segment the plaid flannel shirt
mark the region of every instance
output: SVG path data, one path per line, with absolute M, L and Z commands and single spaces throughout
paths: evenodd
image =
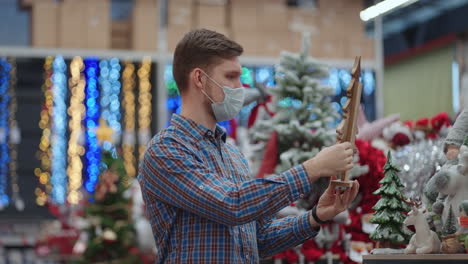
M 302 165 L 297 166 L 283 173 L 262 179 L 251 179 L 251 174 L 246 160 L 236 147 L 226 143 L 226 134 L 219 125 L 214 132 L 195 122 L 174 113 L 170 126 L 159 133 L 151 140 L 140 165 L 139 180 L 158 251 L 156 263 L 258 263 L 261 258 L 271 256 L 303 242 L 315 236 L 318 232 L 308 222 L 309 212 L 300 216 L 277 219 L 274 216 L 278 211 L 298 199 L 302 195 L 311 191 L 311 183 Z

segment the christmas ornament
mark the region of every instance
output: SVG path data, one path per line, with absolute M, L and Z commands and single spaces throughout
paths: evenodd
M 412 236 L 410 241 L 405 250 L 405 254 L 424 254 L 439 253 L 440 251 L 441 243 L 437 235 L 434 231 L 430 230 L 429 226 L 424 215 L 425 211 L 420 209 L 421 203 L 414 201 L 411 198 L 409 201 L 405 201 L 412 208 L 403 223 L 406 226 L 415 226 L 416 233 Z

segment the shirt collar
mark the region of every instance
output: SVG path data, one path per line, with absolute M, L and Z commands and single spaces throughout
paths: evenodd
M 185 132 L 194 136 L 200 140 L 206 137 L 214 137 L 218 139 L 222 139 L 225 143 L 226 141 L 227 135 L 225 131 L 222 127 L 217 124 L 213 136 L 213 131 L 196 122 L 192 120 L 182 116 L 174 113 L 171 119 L 171 123 L 174 127 L 182 129 Z

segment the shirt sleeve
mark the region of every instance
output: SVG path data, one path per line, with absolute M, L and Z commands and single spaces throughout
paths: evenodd
M 278 219 L 270 217 L 263 220 L 257 221 L 256 231 L 257 229 L 257 238 L 259 257 L 264 258 L 275 255 L 297 245 L 298 245 L 316 236 L 320 229 L 319 227 L 315 228 L 310 224 L 309 217 L 310 211 L 299 216 L 290 216 Z
M 230 175 L 220 175 L 210 170 L 208 165 L 203 163 L 195 153 L 174 140 L 165 140 L 164 144 L 156 143 L 149 147 L 140 166 L 140 180 L 143 192 L 155 199 L 225 225 L 239 225 L 254 221 L 274 214 L 292 202 L 297 200 L 301 194 L 305 194 L 311 191 L 311 182 L 301 164 L 283 173 L 263 179 L 257 179 L 236 183 L 230 180 Z
M 464 137 L 468 135 L 468 110 L 463 110 L 463 111 L 457 118 L 454 124 L 449 130 L 449 132 L 446 138 L 444 146 L 444 151 L 446 151 L 448 145 L 454 145 L 460 147 L 463 143 Z

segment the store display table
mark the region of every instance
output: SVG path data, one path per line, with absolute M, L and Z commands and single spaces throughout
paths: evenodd
M 464 264 L 468 264 L 468 254 L 423 254 L 419 255 L 413 254 L 389 254 L 387 255 L 367 255 L 363 256 L 363 264 L 392 264 L 396 263 L 401 264 Z

